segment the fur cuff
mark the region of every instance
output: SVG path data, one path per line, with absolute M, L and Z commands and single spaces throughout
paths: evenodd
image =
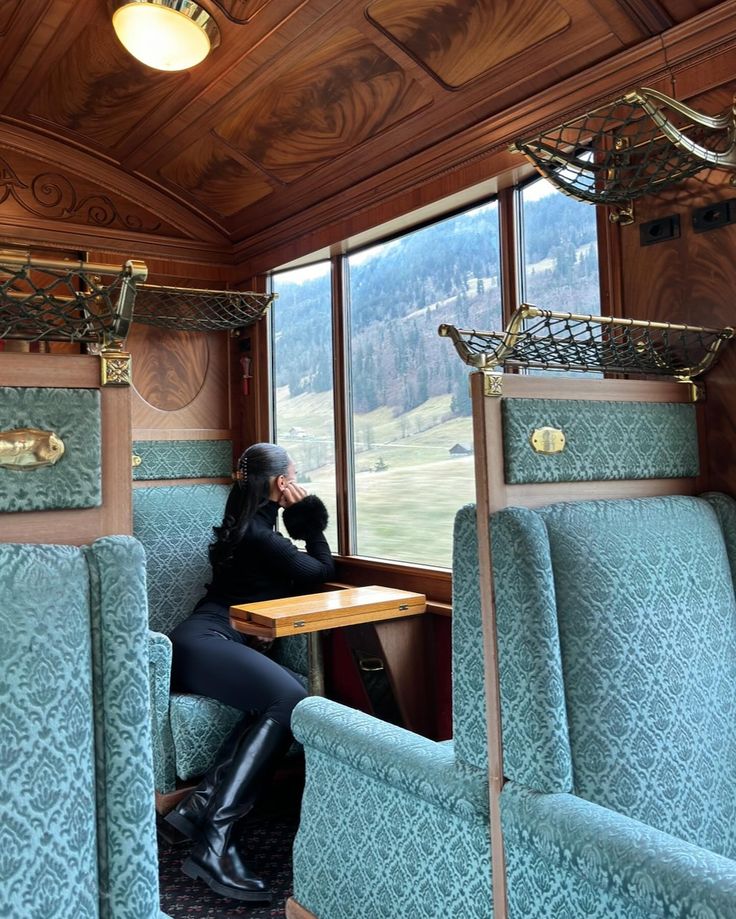
M 317 531 L 323 532 L 328 524 L 328 512 L 322 501 L 315 495 L 308 495 L 300 501 L 284 509 L 283 514 L 283 522 L 292 539 L 305 540 L 309 534 L 313 534 Z

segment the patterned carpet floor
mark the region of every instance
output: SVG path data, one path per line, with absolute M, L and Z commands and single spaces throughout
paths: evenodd
M 179 868 L 189 852 L 189 845 L 171 846 L 159 834 L 159 865 L 161 911 L 174 919 L 188 918 L 208 919 L 283 919 L 286 900 L 292 893 L 292 843 L 298 824 L 299 796 L 281 787 L 269 796 L 246 821 L 241 834 L 239 847 L 251 867 L 269 882 L 274 895 L 271 904 L 249 903 L 221 897 L 213 892 L 203 882 L 188 878 Z

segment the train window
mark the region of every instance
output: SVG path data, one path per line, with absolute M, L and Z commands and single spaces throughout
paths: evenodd
M 329 261 L 303 268 L 282 272 L 274 277 L 273 285 L 279 296 L 272 308 L 273 324 L 272 349 L 273 359 L 274 403 L 273 412 L 275 441 L 286 448 L 295 462 L 299 482 L 305 484 L 322 498 L 330 514 L 330 523 L 325 534 L 333 547 L 337 545 L 334 411 L 333 407 L 331 265 Z
M 279 296 L 274 308 L 273 343 L 276 439 L 293 454 L 302 478 L 323 497 L 331 512 L 331 542 L 343 554 L 375 559 L 388 563 L 450 568 L 452 521 L 458 506 L 474 500 L 472 430 L 467 368 L 436 331 L 443 321 L 465 328 L 501 329 L 504 325 L 502 290 L 520 291 L 519 299 L 546 308 L 600 314 L 596 209 L 572 200 L 541 178 L 516 190 L 516 233 L 501 229 L 499 202 L 495 199 L 380 242 L 311 265 L 275 272 L 272 283 Z M 514 256 L 504 260 L 516 277 L 501 279 L 501 245 L 513 246 L 512 237 L 518 240 Z M 339 519 L 341 540 L 338 545 L 335 524 Z M 515 195 L 502 197 L 503 208 Z M 341 376 L 336 387 L 332 369 Z
M 443 567 L 450 566 L 452 521 L 459 505 L 474 500 L 472 438 L 467 369 L 437 333 L 439 323 L 449 322 L 462 327 L 500 327 L 501 321 L 498 208 L 494 201 L 348 256 L 349 354 L 351 368 L 352 462 L 355 499 L 354 536 L 357 555 Z
M 522 240 L 521 251 L 521 300 L 543 308 L 595 315 L 600 315 L 600 297 L 597 244 L 596 208 L 561 193 L 546 179 L 540 178 L 520 188 L 521 208 L 520 235 Z

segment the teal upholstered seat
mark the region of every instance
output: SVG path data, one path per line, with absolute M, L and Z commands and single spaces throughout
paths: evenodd
M 0 794 L 0 916 L 65 919 L 160 919 L 146 648 L 147 612 L 143 550 L 131 537 L 105 537 L 87 547 L 0 544 L 0 648 L 0 704 L 2 783 Z
M 150 687 L 153 706 L 153 734 L 156 789 L 161 792 L 173 791 L 177 779 L 188 780 L 200 775 L 211 765 L 220 746 L 242 715 L 240 711 L 214 700 L 200 696 L 170 693 L 171 661 L 171 643 L 167 636 L 175 626 L 189 615 L 203 595 L 211 574 L 207 551 L 212 538 L 212 527 L 221 521 L 230 486 L 215 484 L 137 487 L 133 492 L 134 533 L 146 549 L 150 617 Z M 303 637 L 277 641 L 273 657 L 298 673 L 306 673 L 306 651 Z
M 501 798 L 510 919 L 545 919 L 554 915 L 638 919 L 669 916 L 720 919 L 736 915 L 736 607 L 733 576 L 736 563 L 736 503 L 715 494 L 705 498 L 675 497 L 563 503 L 536 510 L 509 508 L 496 514 L 491 523 L 502 715 L 505 786 Z
M 456 520 L 454 538 L 453 616 L 454 742 L 437 743 L 325 699 L 310 697 L 297 705 L 292 720 L 293 731 L 305 748 L 307 775 L 300 826 L 294 845 L 294 899 L 320 919 L 403 919 L 410 917 L 489 919 L 492 913 L 485 712 L 477 544 L 474 508 L 461 509 Z

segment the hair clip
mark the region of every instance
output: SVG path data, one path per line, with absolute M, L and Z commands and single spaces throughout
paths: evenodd
M 233 474 L 233 478 L 237 481 L 243 483 L 247 480 L 247 457 L 242 455 L 238 461 L 237 470 Z

